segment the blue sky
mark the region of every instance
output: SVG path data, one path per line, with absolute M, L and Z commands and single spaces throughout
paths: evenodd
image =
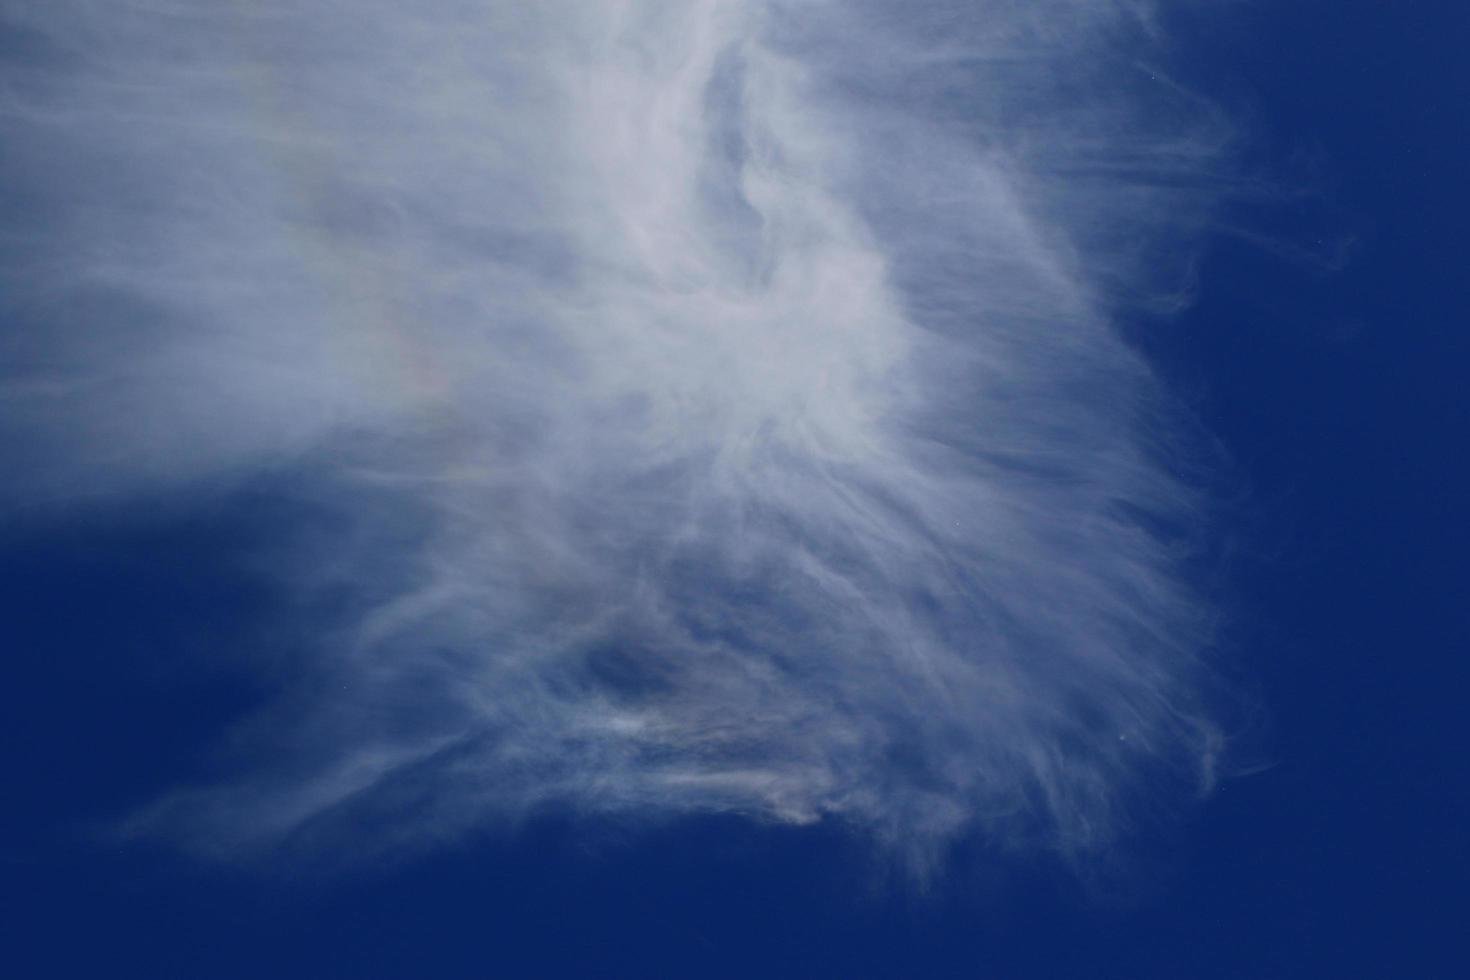
M 204 0 L 171 6 L 6 5 L 5 315 L 2 446 L 13 463 L 0 546 L 9 652 L 3 660 L 4 932 L 17 975 L 1314 977 L 1455 975 L 1466 797 L 1455 697 L 1465 678 L 1461 273 L 1462 15 L 1448 5 L 909 4 L 464 5 L 234 8 Z

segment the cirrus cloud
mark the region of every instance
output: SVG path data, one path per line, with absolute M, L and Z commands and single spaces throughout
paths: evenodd
M 722 811 L 795 824 L 835 818 L 923 858 L 964 832 L 1082 852 L 1104 845 L 1161 795 L 1208 787 L 1221 739 L 1201 700 L 1211 612 L 1184 575 L 1184 543 L 1203 513 L 1174 456 L 1186 427 L 1116 325 L 1149 298 L 1170 295 L 1212 204 L 1211 179 L 1229 131 L 1148 60 L 1163 58 L 1155 7 L 1098 0 L 938 2 L 748 0 L 180 2 L 5 4 L 21 53 L 7 58 L 4 110 L 19 148 L 8 173 L 34 205 L 5 248 L 5 276 L 33 328 L 7 340 L 4 444 L 24 465 L 11 499 L 77 505 L 97 494 L 143 500 L 276 475 L 332 520 L 274 548 L 272 573 L 318 604 L 296 624 L 311 649 L 295 694 L 270 714 L 251 769 L 223 785 L 178 790 L 144 819 L 210 851 L 243 853 L 372 814 L 373 835 L 411 846 L 546 808 L 639 816 Z

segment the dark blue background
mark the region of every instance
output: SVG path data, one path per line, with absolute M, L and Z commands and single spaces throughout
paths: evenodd
M 240 631 L 285 601 L 227 562 L 255 532 L 282 519 L 264 490 L 191 504 L 191 509 L 78 518 L 0 540 L 0 775 L 0 973 L 13 976 L 951 976 L 1128 978 L 1465 977 L 1469 806 L 1464 748 L 1470 603 L 1465 600 L 1467 399 L 1466 266 L 1470 10 L 1457 3 L 1303 0 L 1246 6 L 1189 27 L 1195 83 L 1249 114 L 1247 157 L 1276 180 L 1276 194 L 1236 204 L 1201 266 L 1199 302 L 1183 318 L 1152 328 L 1144 345 L 1234 459 L 1236 504 L 1220 555 L 1228 574 L 1228 654 L 1262 706 L 1259 773 L 1231 780 L 1120 888 L 1103 895 L 1042 864 L 1004 865 L 974 846 L 927 895 L 889 883 L 856 846 L 829 830 L 777 831 L 719 819 L 639 832 L 545 824 L 408 863 L 332 876 L 285 867 L 247 872 L 198 865 L 154 848 L 98 843 L 104 821 L 220 764 L 199 749 L 272 691 L 236 654 L 289 643 Z M 218 650 L 218 661 L 198 670 L 198 650 Z

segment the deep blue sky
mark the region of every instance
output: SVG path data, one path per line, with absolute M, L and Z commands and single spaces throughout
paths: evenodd
M 1223 553 L 1230 618 L 1227 655 L 1261 707 L 1255 735 L 1265 770 L 1227 783 L 1131 876 L 1121 899 L 1095 896 L 1054 868 L 998 864 L 975 848 L 930 895 L 884 885 L 858 848 L 828 831 L 768 831 L 728 819 L 632 833 L 548 824 L 405 864 L 339 876 L 284 870 L 248 873 L 197 865 L 163 851 L 98 843 L 93 830 L 168 786 L 210 770 L 203 746 L 269 692 L 229 663 L 228 651 L 267 637 L 240 636 L 239 625 L 284 600 L 228 565 L 239 541 L 281 519 L 264 491 L 210 501 L 161 523 L 145 513 L 84 520 L 0 541 L 4 657 L 0 659 L 0 972 L 14 976 L 947 976 L 1141 978 L 1463 977 L 1470 800 L 1464 757 L 1470 602 L 1466 602 L 1467 354 L 1466 204 L 1469 11 L 1456 3 L 1298 0 L 1245 6 L 1200 29 L 1197 82 L 1250 116 L 1253 160 L 1304 193 L 1240 206 L 1228 222 L 1251 234 L 1217 239 L 1202 261 L 1195 308 L 1152 332 L 1145 346 L 1235 461 L 1236 505 Z M 222 650 L 220 669 L 182 669 L 199 648 Z

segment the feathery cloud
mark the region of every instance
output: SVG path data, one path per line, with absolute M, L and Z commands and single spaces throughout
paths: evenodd
M 1208 178 L 1229 132 L 1146 59 L 1163 57 L 1152 7 L 1101 0 L 857 0 L 357 1 L 55 0 L 4 7 L 18 51 L 4 63 L 11 180 L 33 203 L 4 247 L 4 274 L 22 330 L 5 342 L 3 445 L 24 464 L 11 498 L 76 505 L 95 496 L 146 499 L 275 475 L 332 517 L 329 527 L 274 546 L 279 576 L 332 612 L 302 615 L 312 654 L 253 771 L 223 786 L 179 790 L 149 817 L 199 846 L 236 854 L 368 812 L 383 838 L 410 846 L 544 808 L 639 815 L 729 811 L 793 824 L 835 818 L 921 857 L 967 831 L 1081 852 L 1106 843 L 1161 791 L 1207 785 L 1220 739 L 1199 698 L 1210 613 L 1181 572 L 1183 531 L 1199 521 L 1200 503 L 1170 463 L 1182 423 L 1115 323 L 1148 297 L 1168 294 L 1212 204 Z

